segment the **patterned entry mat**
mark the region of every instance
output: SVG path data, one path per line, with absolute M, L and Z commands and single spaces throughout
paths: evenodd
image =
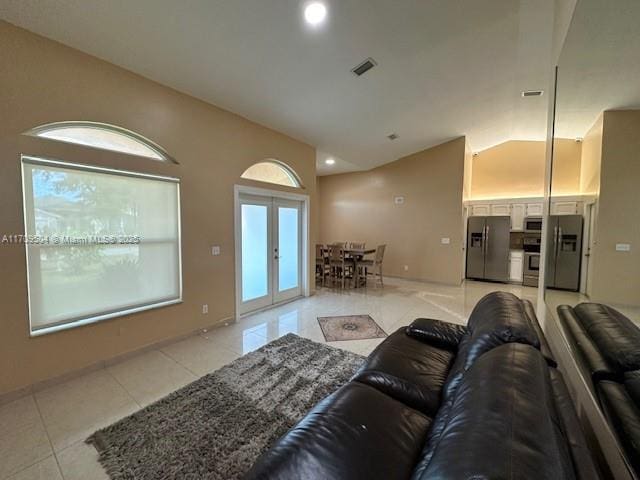
M 388 336 L 381 327 L 372 319 L 370 315 L 348 315 L 342 316 L 318 317 L 318 321 L 327 342 L 353 340 L 359 340 L 379 338 L 384 338 Z

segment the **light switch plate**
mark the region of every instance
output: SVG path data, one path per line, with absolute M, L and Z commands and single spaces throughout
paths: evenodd
M 220 246 L 214 245 L 216 246 L 212 246 L 211 251 L 213 256 L 217 256 L 220 255 Z
M 445 237 L 441 238 L 441 244 L 445 245 L 449 245 L 450 243 L 450 238 L 448 237 Z
M 631 249 L 631 245 L 627 243 L 620 243 L 616 244 L 616 251 L 623 252 L 629 252 Z

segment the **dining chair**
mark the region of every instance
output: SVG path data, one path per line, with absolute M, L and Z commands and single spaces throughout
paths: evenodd
M 364 250 L 366 245 L 365 242 L 350 242 L 349 244 L 349 248 L 354 249 L 360 250 Z
M 316 281 L 319 276 L 321 277 L 321 285 L 325 286 L 326 277 L 329 273 L 329 261 L 328 252 L 326 246 L 321 244 L 316 244 Z
M 329 260 L 330 277 L 332 281 L 332 285 L 335 285 L 335 280 L 340 279 L 342 287 L 343 289 L 345 285 L 346 269 L 349 264 L 353 262 L 346 258 L 345 257 L 345 242 L 338 242 L 330 245 Z
M 382 268 L 384 255 L 386 247 L 386 244 L 377 246 L 374 258 L 372 259 L 365 259 L 361 260 L 356 263 L 356 268 L 364 271 L 365 283 L 367 275 L 373 275 L 374 279 L 374 287 L 377 283 L 376 274 L 381 284 L 384 288 Z

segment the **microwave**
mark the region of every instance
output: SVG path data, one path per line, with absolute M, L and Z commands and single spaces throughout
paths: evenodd
M 526 217 L 524 221 L 524 231 L 527 233 L 541 233 L 542 229 L 543 217 Z

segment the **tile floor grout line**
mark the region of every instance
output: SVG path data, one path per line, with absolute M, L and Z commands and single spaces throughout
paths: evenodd
M 118 379 L 109 369 L 109 368 L 105 366 L 105 371 L 123 390 L 130 399 L 132 401 L 137 405 L 139 409 L 142 409 L 143 407 L 135 398 L 129 391 Z
M 63 480 L 65 479 L 65 477 L 52 441 L 48 429 L 47 425 L 45 421 L 39 404 L 35 394 L 33 394 L 33 400 L 37 409 L 40 420 L 41 421 L 51 449 L 53 458 L 54 458 L 59 472 Z

